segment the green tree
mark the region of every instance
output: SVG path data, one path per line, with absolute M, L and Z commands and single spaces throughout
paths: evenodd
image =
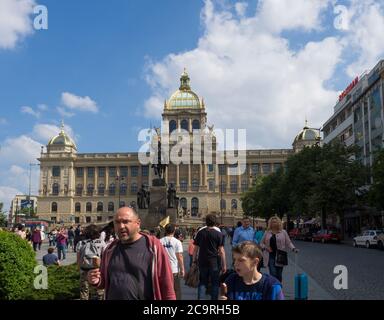
M 0 202 L 0 227 L 6 227 L 7 225 L 7 218 L 4 212 L 3 211 L 3 204 L 4 203 Z
M 36 265 L 35 254 L 30 244 L 15 234 L 7 231 L 0 231 L 0 300 L 8 300 L 23 299 L 27 289 L 32 286 L 34 277 L 34 268 Z
M 291 216 L 302 216 L 308 214 L 312 215 L 321 214 L 323 227 L 325 225 L 327 214 L 334 213 L 340 217 L 342 227 L 344 223 L 344 213 L 347 208 L 356 203 L 358 199 L 356 191 L 366 183 L 366 171 L 363 165 L 358 161 L 354 160 L 355 149 L 347 147 L 340 143 L 334 143 L 321 147 L 317 145 L 312 147 L 306 147 L 300 152 L 291 156 L 287 161 L 285 171 L 281 170 L 268 176 L 259 178 L 251 189 L 242 196 L 243 211 L 267 218 L 275 213 L 281 217 L 286 214 L 289 222 Z

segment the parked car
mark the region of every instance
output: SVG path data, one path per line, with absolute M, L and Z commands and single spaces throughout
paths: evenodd
M 353 246 L 356 247 L 360 246 L 364 246 L 367 248 L 378 245 L 378 236 L 383 234 L 383 230 L 367 230 L 363 232 L 361 236 L 354 237 L 353 240 Z M 381 240 L 381 244 L 382 246 L 382 242 Z
M 300 234 L 300 229 L 296 228 L 292 229 L 289 232 L 289 237 L 292 239 L 297 239 L 299 234 Z
M 384 250 L 384 232 L 377 235 L 377 246 L 380 250 Z
M 306 241 L 311 241 L 314 233 L 317 233 L 315 232 L 314 231 L 307 228 L 304 229 L 302 229 L 302 231 L 298 237 L 298 239 Z
M 314 242 L 319 241 L 323 243 L 330 242 L 340 242 L 341 240 L 341 236 L 336 230 L 322 229 L 324 230 L 319 230 L 317 233 L 313 234 L 312 238 L 312 242 Z

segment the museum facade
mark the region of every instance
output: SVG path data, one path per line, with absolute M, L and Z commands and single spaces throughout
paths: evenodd
M 49 141 L 45 152 L 43 148 L 40 157 L 40 182 L 37 211 L 39 218 L 50 220 L 57 223 L 92 223 L 110 221 L 118 207 L 129 205 L 136 206 L 138 192 L 142 186 L 150 188 L 154 175 L 151 164 L 143 165 L 138 152 L 116 153 L 78 153 L 77 147 L 71 138 L 67 135 L 62 125 L 60 133 Z M 294 139 L 292 149 L 245 150 L 245 170 L 239 170 L 237 175 L 230 174 L 230 164 L 221 164 L 217 161 L 215 144 L 212 150 L 214 154 L 212 164 L 202 161 L 197 164 L 192 162 L 177 164 L 169 163 L 164 177 L 167 184 L 175 186 L 178 199 L 179 209 L 186 218 L 199 220 L 209 212 L 226 217 L 240 218 L 244 215 L 241 204 L 241 195 L 250 187 L 257 177 L 267 175 L 283 167 L 289 155 L 300 150 L 306 145 L 312 145 L 320 140 L 318 131 L 305 126 Z M 192 135 L 194 129 L 212 133 L 212 127 L 207 126 L 207 115 L 204 100 L 191 90 L 189 75 L 184 71 L 180 79 L 180 87 L 164 104 L 162 118 L 169 133 L 182 129 Z

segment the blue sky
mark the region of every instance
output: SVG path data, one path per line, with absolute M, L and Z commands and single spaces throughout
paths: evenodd
M 215 128 L 247 128 L 247 145 L 251 148 L 289 148 L 295 136 L 303 126 L 306 116 L 313 127 L 320 127 L 331 114 L 338 95 L 355 76 L 373 67 L 384 55 L 384 19 L 383 0 L 278 0 L 248 1 L 212 0 L 107 0 L 0 0 L 0 51 L 0 201 L 7 203 L 17 193 L 27 193 L 29 163 L 38 156 L 40 149 L 57 130 L 61 120 L 65 122 L 67 130 L 76 141 L 79 152 L 118 152 L 137 151 L 140 145 L 136 139 L 139 129 L 159 124 L 163 103 L 178 86 L 181 72 L 185 66 L 191 78 L 192 89 L 205 100 L 209 124 L 215 124 Z M 48 30 L 33 30 L 32 25 L 35 16 L 32 9 L 39 4 L 48 8 Z M 38 170 L 34 168 L 33 191 L 37 191 Z

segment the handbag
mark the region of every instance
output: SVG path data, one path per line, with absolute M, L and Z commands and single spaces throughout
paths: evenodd
M 288 265 L 288 259 L 287 252 L 282 250 L 277 249 L 276 255 L 275 264 L 284 265 L 284 266 Z
M 196 288 L 198 287 L 199 281 L 199 270 L 198 266 L 196 262 L 194 262 L 187 273 L 185 277 L 185 285 L 189 287 Z

